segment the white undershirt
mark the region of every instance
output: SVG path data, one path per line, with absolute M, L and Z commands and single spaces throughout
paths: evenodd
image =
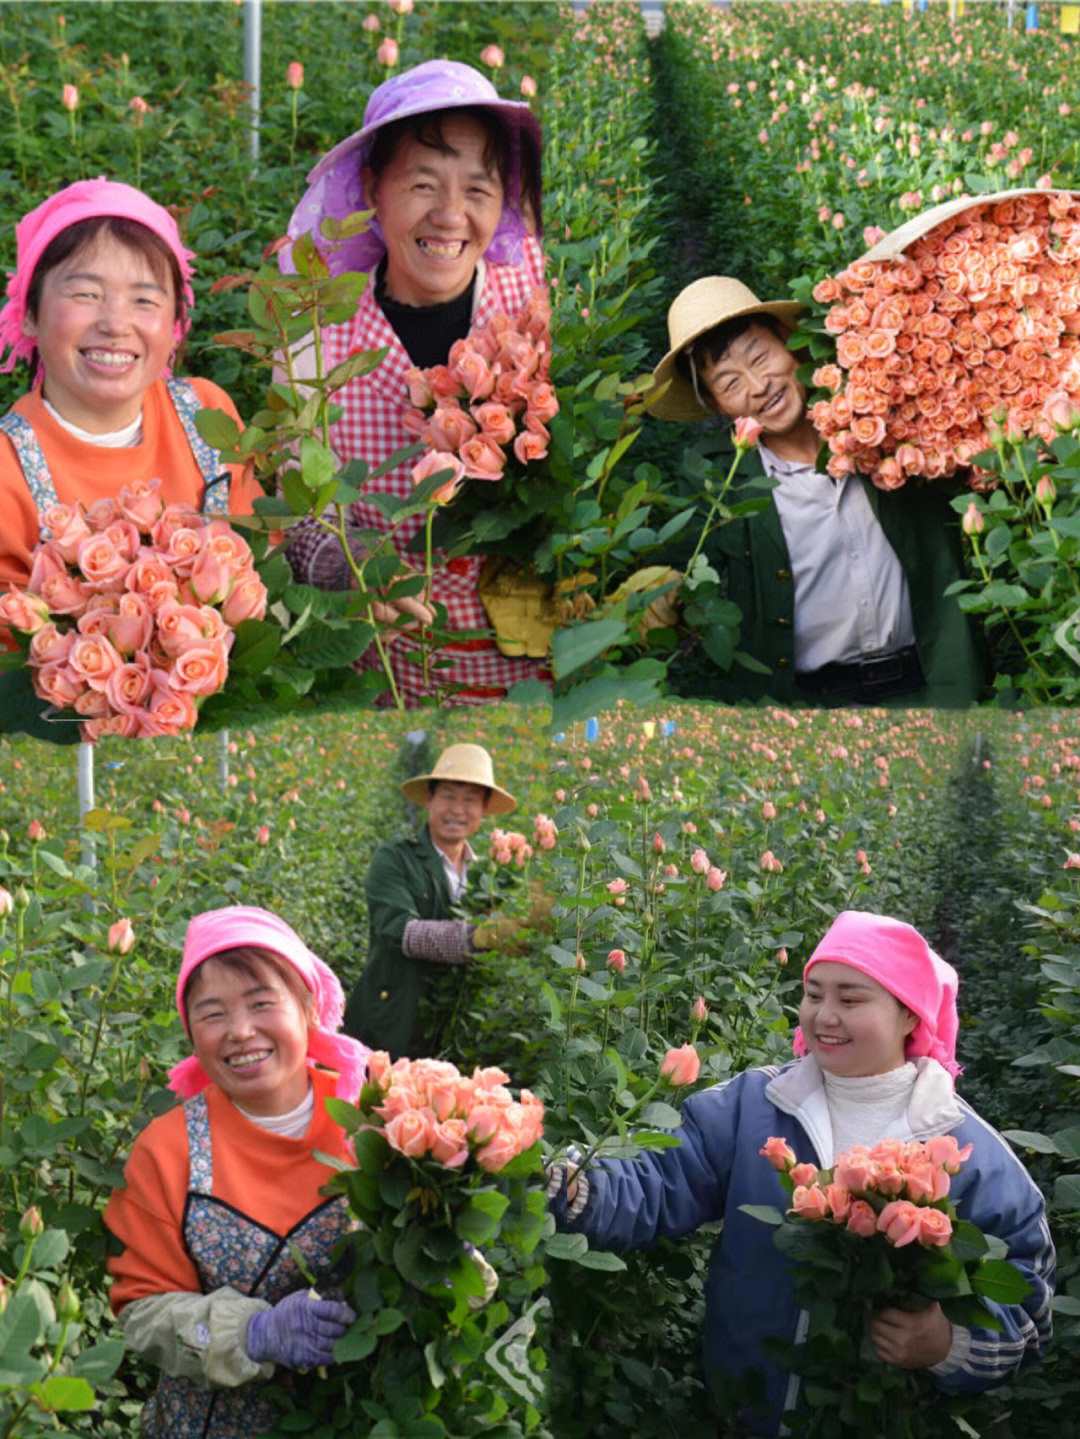
M 855 661 L 867 655 L 892 653 L 914 643 L 909 590 L 905 574 L 871 506 L 864 479 L 854 474 L 835 481 L 807 464 L 782 460 L 762 444 L 758 447 L 765 473 L 778 481 L 772 492 L 790 559 L 794 590 L 794 651 L 796 672 L 813 671 L 829 663 Z
M 121 430 L 105 434 L 91 433 L 78 427 L 67 420 L 42 396 L 42 402 L 46 411 L 63 429 L 82 442 L 106 448 L 123 448 L 136 446 L 142 442 L 142 414 L 141 409 L 133 422 Z
M 309 1083 L 305 1097 L 297 1107 L 287 1113 L 269 1116 L 252 1114 L 245 1110 L 240 1105 L 236 1106 L 247 1119 L 272 1134 L 293 1138 L 302 1138 L 310 1126 L 314 1111 L 314 1089 Z
M 833 1155 L 830 1161 L 856 1144 L 871 1147 L 881 1140 L 895 1138 L 909 1141 L 913 1136 L 907 1117 L 910 1095 L 918 1074 L 915 1064 L 908 1062 L 883 1074 L 853 1078 L 822 1073 L 833 1133 Z
M 469 863 L 475 860 L 475 855 L 466 840 L 462 854 L 462 863 L 460 871 L 447 854 L 437 844 L 435 847 L 442 861 L 449 885 L 451 902 L 456 902 L 467 885 L 467 867 Z

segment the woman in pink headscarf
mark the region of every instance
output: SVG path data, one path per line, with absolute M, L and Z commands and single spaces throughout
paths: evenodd
M 107 1264 L 114 1280 L 109 1298 L 130 1346 L 161 1369 L 163 1378 L 143 1411 L 141 1434 L 159 1439 L 221 1439 L 268 1430 L 278 1410 L 266 1394 L 266 1380 L 290 1384 L 294 1373 L 332 1362 L 334 1343 L 355 1316 L 348 1305 L 310 1290 L 305 1274 L 327 1285 L 335 1249 L 351 1225 L 344 1200 L 319 1193 L 334 1171 L 319 1155 L 346 1158 L 345 1133 L 326 1113 L 326 1098 L 356 1099 L 366 1072 L 367 1047 L 339 1033 L 344 1001 L 338 978 L 281 918 L 257 907 L 235 906 L 196 915 L 187 930 L 175 998 L 194 1052 L 171 1072 L 170 1085 L 187 1101 L 156 1119 L 138 1136 L 125 1169 L 125 1187 L 112 1193 L 104 1219 L 124 1250 Z
M 1004 1139 L 956 1094 L 957 974 L 910 924 L 885 916 L 847 910 L 839 914 L 805 964 L 794 1063 L 753 1069 L 688 1098 L 678 1147 L 651 1152 L 632 1162 L 608 1161 L 580 1175 L 562 1165 L 552 1171 L 549 1189 L 557 1226 L 585 1234 L 591 1247 L 636 1248 L 722 1220 L 706 1283 L 704 1371 L 720 1409 L 747 1436 L 779 1433 L 784 1410 L 800 1407 L 800 1380 L 779 1365 L 768 1341 L 795 1343 L 806 1327 L 795 1298 L 788 1258 L 773 1245 L 772 1229 L 745 1211 L 748 1206 L 788 1207 L 777 1173 L 762 1157 L 767 1139 L 782 1140 L 797 1162 L 825 1169 L 852 1146 L 953 1136 L 962 1163 L 949 1192 L 959 1216 L 1005 1242 L 1008 1259 L 1030 1284 L 1023 1304 L 991 1304 L 1001 1330 L 952 1325 L 936 1302 L 918 1313 L 889 1307 L 875 1314 L 869 1333 L 879 1359 L 902 1368 L 928 1371 L 941 1390 L 975 1392 L 1003 1382 L 1042 1356 L 1049 1342 L 1055 1256 L 1040 1192 Z
M 544 308 L 543 255 L 536 237 L 540 224 L 540 126 L 526 104 L 501 99 L 488 79 L 464 63 L 433 59 L 386 81 L 370 95 L 361 129 L 337 145 L 310 171 L 309 185 L 288 226 L 292 240 L 309 233 L 334 272 L 367 272 L 369 281 L 353 319 L 322 331 L 323 362 L 327 371 L 357 350 L 387 349 L 385 357 L 371 373 L 348 382 L 335 397 L 343 412 L 330 429 L 331 446 L 342 462 L 361 458 L 373 468 L 417 440 L 407 425 L 410 369 L 445 365 L 452 346 L 500 314 L 516 316 L 539 290 Z M 513 683 L 547 673 L 540 661 L 501 653 L 493 639 L 476 637 L 450 643 L 440 654 L 452 663 L 438 673 L 438 683 L 456 686 L 453 703 L 478 703 L 503 697 Z M 490 627 L 479 589 L 483 557 L 457 555 L 437 568 L 428 598 L 447 607 L 447 628 L 461 633 Z M 288 556 L 298 579 L 328 589 L 345 589 L 351 582 L 351 570 L 336 538 L 309 522 L 295 532 Z M 431 699 L 408 636 L 396 639 L 390 653 L 396 683 L 406 706 Z M 367 232 L 331 243 L 321 223 L 364 210 L 375 212 Z M 377 480 L 376 491 L 409 496 L 415 457 Z M 350 507 L 356 529 L 386 532 L 390 527 L 377 506 L 362 500 Z M 392 542 L 403 564 L 415 565 L 409 545 L 425 521 L 419 515 L 395 527 Z M 432 611 L 419 601 L 404 601 L 402 610 L 429 623 Z
M 102 178 L 71 184 L 30 211 L 16 226 L 17 259 L 0 316 L 0 347 L 5 371 L 26 360 L 34 385 L 0 421 L 0 589 L 27 581 L 37 541 L 72 523 L 71 506 L 115 506 L 121 491 L 159 479 L 165 504 L 181 503 L 209 511 L 249 513 L 260 488 L 240 467 L 226 466 L 197 432 L 193 416 L 205 405 L 238 418 L 230 398 L 210 381 L 170 379 L 173 358 L 190 325 L 192 259 L 169 212 L 132 186 Z

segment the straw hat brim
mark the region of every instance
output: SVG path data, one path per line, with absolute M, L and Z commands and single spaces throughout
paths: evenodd
M 428 807 L 430 800 L 429 786 L 434 782 L 443 781 L 475 785 L 490 791 L 484 814 L 503 815 L 516 809 L 517 803 L 514 797 L 495 783 L 491 758 L 485 747 L 471 743 L 457 743 L 443 750 L 430 773 L 411 777 L 400 785 L 400 791 L 405 798 L 422 807 Z
M 860 259 L 868 261 L 903 259 L 907 248 L 946 220 L 973 208 L 1004 202 L 1011 199 L 1035 195 L 1067 194 L 1074 198 L 1080 197 L 1080 191 L 1064 189 L 1046 190 L 1029 187 L 976 195 L 962 196 L 924 210 L 876 242 Z
M 756 314 L 770 315 L 791 326 L 805 307 L 795 301 L 759 302 L 751 296 L 752 303 L 730 303 L 724 299 L 724 291 L 718 287 L 713 295 L 705 295 L 692 323 L 682 326 L 678 335 L 671 333 L 674 325 L 669 311 L 669 337 L 672 346 L 653 371 L 652 386 L 644 400 L 647 411 L 658 418 L 678 422 L 692 422 L 716 417 L 715 412 L 700 402 L 691 383 L 680 374 L 676 367 L 677 357 L 701 335 L 730 320 Z M 752 295 L 745 287 L 737 285 L 743 296 Z M 731 290 L 735 292 L 735 282 L 731 282 Z
M 517 800 L 500 786 L 469 778 L 458 780 L 445 774 L 429 774 L 415 777 L 402 783 L 400 789 L 404 798 L 426 809 L 430 801 L 429 784 L 438 780 L 475 784 L 489 791 L 489 797 L 485 806 L 485 815 L 506 815 L 517 808 Z

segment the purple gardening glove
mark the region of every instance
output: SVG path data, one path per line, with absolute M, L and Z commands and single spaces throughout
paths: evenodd
M 333 1343 L 356 1318 L 355 1312 L 344 1303 L 320 1299 L 310 1290 L 301 1290 L 288 1295 L 270 1309 L 256 1313 L 249 1322 L 246 1335 L 246 1349 L 249 1357 L 257 1363 L 271 1362 L 298 1370 L 307 1370 L 333 1362 Z

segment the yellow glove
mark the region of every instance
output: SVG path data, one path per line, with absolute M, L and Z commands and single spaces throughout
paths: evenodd
M 679 571 L 666 566 L 650 566 L 634 572 L 610 595 L 608 603 L 618 602 L 633 594 L 645 593 L 670 586 L 633 618 L 633 626 L 637 631 L 639 639 L 643 639 L 648 631 L 655 628 L 673 626 L 678 622 L 680 611 L 678 582 L 682 577 Z
M 472 946 L 475 951 L 499 950 L 510 953 L 525 952 L 519 936 L 526 923 L 519 917 L 497 915 L 483 921 L 474 928 L 472 936 Z
M 530 903 L 526 922 L 529 928 L 550 931 L 552 927 L 551 915 L 555 902 L 554 897 L 545 892 L 539 881 L 532 880 L 529 887 L 529 895 Z

